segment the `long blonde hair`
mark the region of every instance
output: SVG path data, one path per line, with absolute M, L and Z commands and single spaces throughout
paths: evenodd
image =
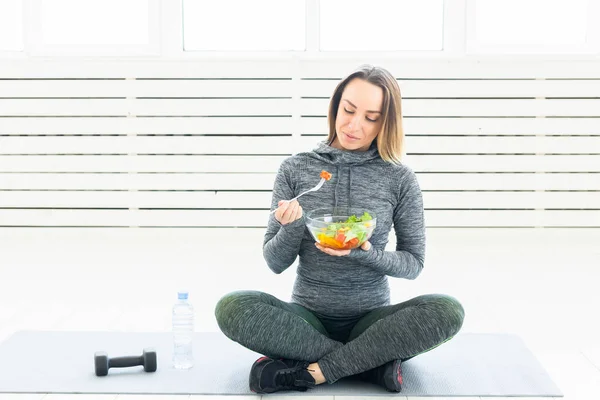
M 381 129 L 376 138 L 377 147 L 380 155 L 383 160 L 396 164 L 400 163 L 403 149 L 404 137 L 402 124 L 401 101 L 401 94 L 399 86 L 392 74 L 383 68 L 369 65 L 362 65 L 356 70 L 341 81 L 335 89 L 330 101 L 328 115 L 329 131 L 327 142 L 332 143 L 336 136 L 336 121 L 338 109 L 342 94 L 347 84 L 353 79 L 358 78 L 382 88 L 383 92 L 383 98 L 382 115 L 383 121 Z

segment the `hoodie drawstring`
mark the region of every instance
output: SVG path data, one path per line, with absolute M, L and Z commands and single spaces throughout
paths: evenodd
M 334 210 L 337 209 L 338 199 L 338 194 L 337 196 L 339 184 L 341 179 L 340 178 L 340 167 L 338 164 L 336 167 L 337 181 L 335 186 L 334 195 Z
M 352 168 L 353 167 L 349 166 L 349 176 L 348 195 L 348 206 L 351 210 L 352 206 L 352 195 L 351 197 L 352 191 L 351 193 L 352 187 Z
M 334 209 L 337 209 L 338 205 L 338 190 L 339 184 L 341 180 L 340 171 L 340 166 L 338 165 L 336 166 L 337 180 L 334 191 Z M 348 166 L 349 177 L 348 192 L 348 208 L 352 208 L 352 195 L 351 197 L 352 191 L 352 167 Z
M 327 164 L 327 168 L 333 168 L 335 166 L 337 176 L 337 180 L 334 191 L 334 207 L 337 208 L 339 204 L 339 187 L 341 179 L 340 173 L 345 169 L 342 167 L 348 167 L 349 180 L 348 185 L 348 207 L 352 207 L 352 201 L 351 197 L 352 191 L 352 167 L 358 166 L 376 160 L 382 161 L 376 145 L 376 141 L 373 141 L 368 150 L 364 151 L 348 151 L 335 148 L 325 141 L 321 141 L 315 149 L 311 152 L 306 153 L 310 157 L 318 160 L 323 163 Z

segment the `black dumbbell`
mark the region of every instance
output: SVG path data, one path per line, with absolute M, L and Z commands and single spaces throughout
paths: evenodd
M 145 372 L 155 372 L 157 369 L 157 358 L 156 351 L 152 348 L 144 348 L 142 356 L 132 356 L 112 358 L 108 358 L 108 354 L 105 352 L 96 352 L 94 356 L 95 366 L 95 372 L 97 376 L 107 376 L 109 368 L 119 368 L 143 365 Z

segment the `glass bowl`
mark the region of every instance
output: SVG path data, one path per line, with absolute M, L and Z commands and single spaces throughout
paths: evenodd
M 345 207 L 330 208 L 321 208 L 308 211 L 305 216 L 305 221 L 306 225 L 314 239 L 322 246 L 339 250 L 353 249 L 359 247 L 370 238 L 376 226 L 376 217 L 375 213 L 358 207 L 349 208 Z

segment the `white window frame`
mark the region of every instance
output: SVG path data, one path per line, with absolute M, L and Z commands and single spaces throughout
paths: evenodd
M 545 51 L 535 45 L 512 45 L 490 44 L 481 44 L 476 41 L 476 25 L 475 20 L 477 0 L 466 0 L 466 55 L 496 55 L 500 56 L 513 55 L 554 55 L 558 56 L 581 55 L 598 55 L 600 51 L 600 25 L 598 19 L 600 16 L 600 0 L 589 0 L 591 8 L 587 15 L 587 25 L 588 29 L 587 33 L 590 39 L 588 43 L 577 45 L 563 45 L 545 46 Z M 593 16 L 597 16 L 595 22 Z
M 26 48 L 25 37 L 25 22 L 26 0 L 23 0 L 22 5 L 22 16 L 23 20 L 22 27 L 22 36 L 23 50 L 4 50 L 0 49 L 0 58 L 5 58 L 9 59 L 16 58 L 22 58 L 23 53 L 24 53 Z
M 179 45 L 182 41 L 182 1 L 163 0 L 162 18 L 163 33 L 162 42 L 163 56 L 167 55 L 172 57 L 186 59 L 237 59 L 241 58 L 264 59 L 275 59 L 354 60 L 362 58 L 371 60 L 384 59 L 427 58 L 435 59 L 461 57 L 464 53 L 465 16 L 464 9 L 466 0 L 444 0 L 444 42 L 442 50 L 407 51 L 375 51 L 371 52 L 319 51 L 320 22 L 319 7 L 319 0 L 306 0 L 306 51 L 266 52 L 240 52 L 226 51 L 220 52 L 186 51 Z M 175 25 L 172 16 L 180 16 Z
M 71 59 L 96 58 L 103 60 L 130 58 L 149 60 L 205 60 L 214 62 L 233 60 L 285 60 L 345 61 L 378 63 L 390 60 L 418 59 L 445 60 L 465 59 L 470 60 L 502 60 L 508 57 L 515 58 L 537 60 L 600 60 L 600 23 L 590 23 L 591 34 L 594 38 L 594 44 L 588 48 L 586 53 L 540 54 L 499 53 L 477 48 L 473 41 L 474 27 L 473 19 L 467 17 L 474 12 L 474 0 L 444 0 L 444 30 L 443 49 L 439 51 L 342 52 L 319 52 L 319 0 L 306 0 L 306 51 L 270 52 L 205 52 L 199 51 L 187 52 L 183 50 L 182 0 L 149 0 L 150 8 L 149 18 L 150 42 L 149 46 L 109 46 L 101 49 L 87 46 L 50 46 L 41 44 L 39 28 L 33 21 L 39 21 L 39 0 L 24 0 L 24 51 L 0 51 L 0 59 L 31 59 L 37 57 L 56 57 L 67 56 Z M 594 8 L 587 16 L 592 21 L 592 15 L 600 15 L 600 0 L 593 0 Z
M 160 12 L 161 0 L 146 0 L 148 3 L 148 33 L 149 43 L 140 45 L 67 45 L 45 44 L 42 39 L 41 24 L 41 0 L 25 0 L 25 5 L 26 9 L 24 14 L 25 36 L 25 52 L 31 56 L 116 56 L 125 57 L 148 56 L 160 56 L 160 39 L 161 35 L 160 24 Z
M 294 47 L 296 45 L 289 42 L 282 45 L 280 50 L 226 50 L 222 51 L 210 49 L 194 49 L 186 50 L 185 53 L 208 53 L 212 54 L 219 53 L 248 53 L 252 54 L 261 53 L 304 53 L 306 50 L 306 30 L 309 25 L 304 17 L 303 28 L 305 29 L 305 34 L 304 49 L 298 50 L 286 50 L 287 46 Z M 178 13 L 180 20 L 182 35 L 184 35 L 183 28 L 184 11 L 183 6 L 183 2 L 186 0 L 175 0 L 170 3 L 179 3 L 178 9 L 182 10 Z M 305 17 L 309 15 L 308 11 L 309 7 L 307 5 L 309 0 L 299 0 L 305 3 Z M 293 42 L 301 37 L 300 36 L 294 34 Z M 250 2 L 253 0 L 243 0 L 243 2 Z M 221 0 L 211 0 L 217 2 Z M 191 0 L 191 2 L 198 1 L 196 0 Z M 204 8 L 203 13 L 207 10 Z M 281 4 L 282 0 L 278 0 Z M 298 22 L 298 26 L 302 26 Z

